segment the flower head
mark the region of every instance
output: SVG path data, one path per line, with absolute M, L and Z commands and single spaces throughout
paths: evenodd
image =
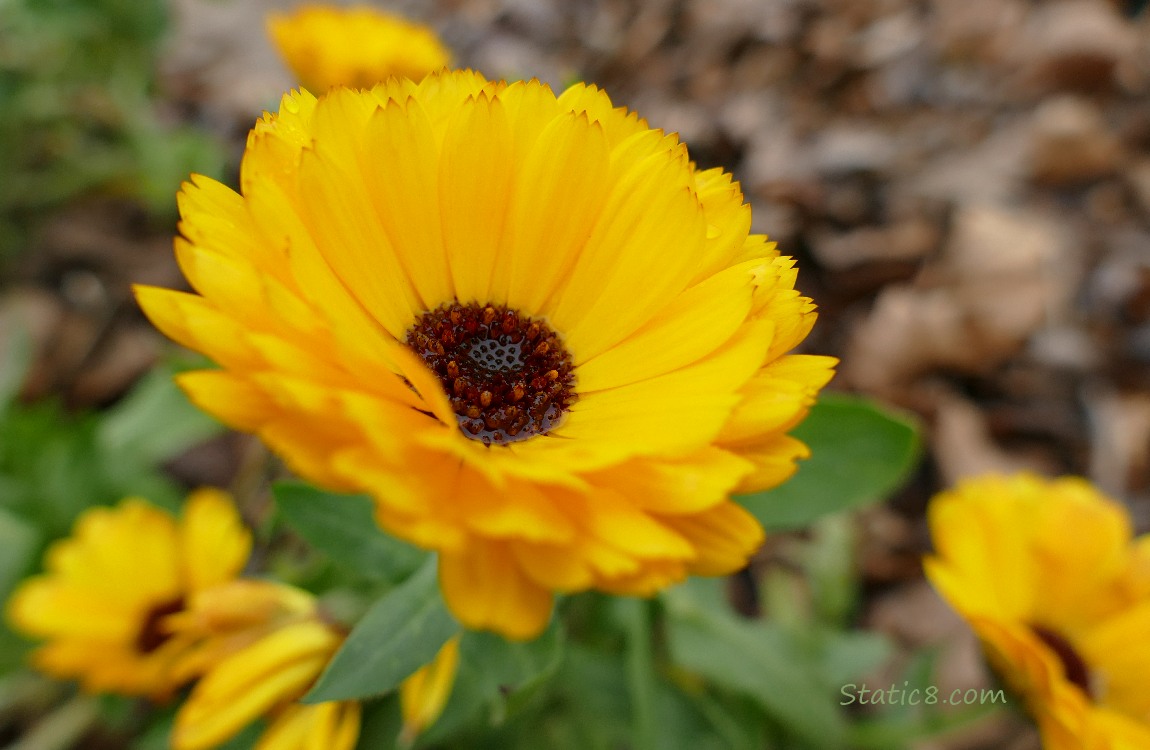
M 345 633 L 325 620 L 314 596 L 292 587 L 267 581 L 240 580 L 207 591 L 192 600 L 187 610 L 170 620 L 172 631 L 197 645 L 176 668 L 203 675 L 177 716 L 173 742 L 174 750 L 211 750 L 260 717 L 271 720 L 255 749 L 323 747 L 327 750 L 350 750 L 357 741 L 361 708 L 356 700 L 303 706 L 296 701 L 307 691 L 343 642 Z M 459 636 L 450 639 L 431 662 L 409 676 L 400 686 L 404 739 L 410 742 L 441 715 L 452 689 L 459 658 Z
M 934 499 L 928 515 L 937 554 L 924 562 L 927 574 L 934 586 L 971 625 L 981 639 L 994 669 L 1026 700 L 1049 750 L 1109 749 L 1150 747 L 1150 649 L 1144 636 L 1150 626 L 1150 536 L 1132 540 L 1129 519 L 1120 505 L 1102 495 L 1085 480 L 1070 478 L 1048 480 L 1025 474 L 1011 477 L 985 477 L 966 482 Z
M 343 641 L 342 633 L 318 617 L 313 609 L 312 613 L 273 629 L 215 662 L 194 688 L 177 715 L 172 740 L 173 750 L 210 750 L 227 741 L 255 719 L 266 717 L 271 721 L 255 748 L 324 748 L 328 750 L 350 750 L 355 747 L 359 732 L 361 708 L 357 701 L 333 702 L 303 706 L 296 702 L 314 682 Z M 218 636 L 233 645 L 228 632 Z
M 345 8 L 325 5 L 307 5 L 288 15 L 273 14 L 268 20 L 268 32 L 283 58 L 304 86 L 315 91 L 324 91 L 335 86 L 367 88 L 393 77 L 417 80 L 449 64 L 451 55 L 431 29 L 365 6 Z
M 729 174 L 696 168 L 675 136 L 654 130 L 595 88 L 577 84 L 558 97 L 538 81 L 502 84 L 465 71 L 431 75 L 420 83 L 393 80 L 370 91 L 335 90 L 319 100 L 304 91 L 290 95 L 251 132 L 241 171 L 242 195 L 198 176 L 179 195 L 182 218 L 176 256 L 198 294 L 139 287 L 138 300 L 153 322 L 172 338 L 215 359 L 224 369 L 184 374 L 179 381 L 194 402 L 236 428 L 256 432 L 300 474 L 331 489 L 372 494 L 382 528 L 440 554 L 440 580 L 448 604 L 463 624 L 523 639 L 540 633 L 549 619 L 553 591 L 601 590 L 645 596 L 692 573 L 721 574 L 741 568 L 762 541 L 762 529 L 728 495 L 773 486 L 788 477 L 807 447 L 784 434 L 804 417 L 817 392 L 831 377 L 833 358 L 788 354 L 806 335 L 815 319 L 812 302 L 794 290 L 795 265 L 762 236 L 749 234 L 750 210 Z
M 47 641 L 33 653 L 35 667 L 60 678 L 77 678 L 87 691 L 137 694 L 162 699 L 191 675 L 176 676 L 170 668 L 186 654 L 190 643 L 173 635 L 166 625 L 167 617 L 183 610 L 192 596 L 233 579 L 246 562 L 252 541 L 226 494 L 205 488 L 190 494 L 180 520 L 140 499 L 127 499 L 114 508 L 93 508 L 77 519 L 73 535 L 52 545 L 45 557 L 45 573 L 27 580 L 13 595 L 8 606 L 8 616 L 16 630 Z

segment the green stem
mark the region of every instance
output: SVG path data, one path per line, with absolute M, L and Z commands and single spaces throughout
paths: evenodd
M 651 630 L 652 625 L 650 603 L 644 599 L 619 599 L 625 617 L 627 646 L 626 657 L 626 674 L 633 712 L 633 750 L 657 750 L 655 719 L 655 677 L 653 660 Z

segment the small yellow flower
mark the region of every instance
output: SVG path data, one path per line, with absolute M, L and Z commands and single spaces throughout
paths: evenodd
M 114 508 L 93 508 L 78 518 L 72 537 L 54 543 L 45 556 L 46 573 L 29 579 L 11 596 L 7 615 L 16 630 L 47 641 L 32 654 L 36 668 L 57 677 L 78 679 L 87 691 L 138 694 L 162 700 L 191 675 L 175 676 L 170 667 L 187 653 L 188 641 L 174 636 L 166 627 L 165 618 L 184 609 L 192 596 L 232 579 L 240 572 L 250 553 L 251 539 L 227 494 L 206 488 L 190 494 L 179 521 L 141 499 L 129 498 Z
M 576 85 L 558 97 L 540 82 L 493 83 L 470 71 L 435 73 L 419 83 L 395 79 L 370 91 L 334 90 L 319 100 L 305 92 L 291 94 L 252 131 L 241 169 L 242 195 L 206 178 L 195 176 L 179 196 L 182 218 L 176 256 L 197 294 L 139 287 L 138 300 L 153 322 L 176 341 L 213 357 L 223 369 L 184 374 L 179 382 L 196 404 L 238 429 L 257 432 L 297 473 L 332 490 L 371 493 L 382 528 L 439 554 L 444 597 L 461 623 L 522 639 L 539 635 L 551 617 L 552 593 L 593 589 L 646 596 L 691 574 L 720 575 L 742 568 L 764 538 L 758 523 L 728 497 L 778 485 L 808 449 L 786 433 L 802 420 L 833 369 L 833 358 L 788 353 L 804 339 L 816 319 L 812 302 L 795 291 L 795 265 L 761 235 L 750 234 L 750 209 L 729 173 L 697 169 L 676 137 L 651 128 L 594 87 Z
M 934 499 L 928 513 L 936 554 L 923 563 L 933 585 L 970 624 L 981 639 L 993 667 L 1024 700 L 1038 724 L 1047 750 L 1118 750 L 1150 747 L 1150 639 L 1150 536 L 1132 540 L 1130 522 L 1123 508 L 1097 491 L 1085 480 L 1070 478 L 1048 480 L 1026 474 L 1010 477 L 986 477 L 968 481 Z
M 304 591 L 276 582 L 253 579 L 239 579 L 199 592 L 189 597 L 186 609 L 165 619 L 166 630 L 190 645 L 171 667 L 179 680 L 203 674 L 223 659 L 287 625 L 320 619 L 316 598 Z
M 447 641 L 431 662 L 418 670 L 404 681 L 400 689 L 401 709 L 403 717 L 403 729 L 400 742 L 411 745 L 417 736 L 434 723 L 443 711 L 451 694 L 459 662 L 459 635 Z
M 209 750 L 225 742 L 257 718 L 270 717 L 270 723 L 256 749 L 321 748 L 328 750 L 352 750 L 359 734 L 360 704 L 355 701 L 306 705 L 295 703 L 314 682 L 343 641 L 343 635 L 318 618 L 307 618 L 280 627 L 215 663 L 195 686 L 177 715 L 172 740 L 173 750 Z
M 344 640 L 344 634 L 323 619 L 314 596 L 283 584 L 243 579 L 208 591 L 192 600 L 189 610 L 169 620 L 173 631 L 197 645 L 177 666 L 189 673 L 204 673 L 177 715 L 172 750 L 209 750 L 225 742 L 259 717 L 269 718 L 269 724 L 255 750 L 341 750 L 354 748 L 358 736 L 361 707 L 355 700 L 302 706 L 297 701 L 310 688 Z M 444 708 L 451 691 L 458 662 L 458 636 L 446 642 L 433 661 L 405 680 L 400 687 L 405 739 L 412 740 L 436 719 Z
M 343 8 L 325 5 L 312 5 L 299 8 L 291 15 L 271 15 L 268 21 L 269 33 L 281 55 L 304 87 L 320 93 L 334 86 L 367 88 L 393 77 L 417 80 L 450 64 L 451 55 L 431 29 L 369 7 Z

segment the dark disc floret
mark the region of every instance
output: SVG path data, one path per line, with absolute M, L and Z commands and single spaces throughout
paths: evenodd
M 138 652 L 142 654 L 150 654 L 161 646 L 170 638 L 170 634 L 162 627 L 164 619 L 183 610 L 186 605 L 182 597 L 157 604 L 149 610 L 137 635 L 135 645 Z
M 564 413 L 575 400 L 573 364 L 558 335 L 543 321 L 531 318 L 505 306 L 453 302 L 422 314 L 408 331 L 405 341 L 435 373 L 443 384 L 464 435 L 490 445 L 518 441 L 546 433 L 557 426 Z
M 1039 625 L 1032 625 L 1031 630 L 1039 639 L 1053 651 L 1060 661 L 1067 680 L 1081 689 L 1087 697 L 1092 697 L 1092 688 L 1090 671 L 1088 665 L 1067 639 L 1054 631 Z

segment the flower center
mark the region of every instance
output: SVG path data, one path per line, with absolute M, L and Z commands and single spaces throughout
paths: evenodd
M 184 609 L 184 602 L 182 597 L 155 605 L 147 614 L 143 624 L 136 638 L 135 647 L 140 654 L 149 654 L 157 649 L 170 638 L 170 634 L 166 633 L 161 627 L 163 619 Z
M 520 441 L 555 429 L 564 413 L 576 399 L 572 360 L 556 333 L 545 322 L 533 319 L 507 307 L 453 302 L 421 315 L 407 332 L 406 342 L 436 374 L 443 384 L 464 435 L 487 444 Z
M 1051 649 L 1060 660 L 1067 680 L 1080 688 L 1088 698 L 1092 698 L 1091 681 L 1091 675 L 1087 664 L 1067 640 L 1056 632 L 1041 626 L 1032 625 L 1031 630 L 1041 641 Z

